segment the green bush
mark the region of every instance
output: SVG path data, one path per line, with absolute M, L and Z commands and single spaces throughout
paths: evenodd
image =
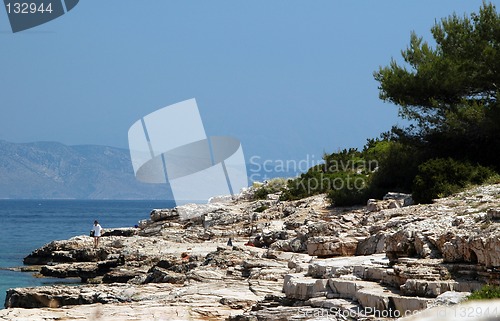
M 363 153 L 354 148 L 342 150 L 331 154 L 326 154 L 323 156 L 324 164 L 317 165 L 311 168 L 305 173 L 296 178 L 288 182 L 288 189 L 282 196 L 282 200 L 290 200 L 302 198 L 322 193 L 330 193 L 337 190 L 347 190 L 343 193 L 337 193 L 337 196 L 340 200 L 342 194 L 342 200 L 352 193 L 346 189 L 365 188 L 367 176 L 370 171 L 370 164 L 363 158 Z M 340 204 L 336 201 L 331 204 Z
M 421 157 L 419 152 L 414 147 L 397 142 L 390 141 L 382 141 L 371 147 L 366 150 L 366 154 L 375 154 L 371 157 L 375 157 L 378 161 L 379 167 L 372 175 L 369 188 L 369 198 L 381 199 L 388 191 L 409 193 L 412 189 L 413 181 L 415 177 Z
M 365 204 L 368 197 L 368 186 L 371 174 L 378 166 L 378 161 L 374 158 L 380 156 L 387 147 L 387 142 L 377 141 L 373 140 L 368 144 L 372 147 L 368 153 L 364 150 L 361 152 L 354 148 L 341 150 L 335 153 L 323 155 L 324 164 L 317 165 L 311 168 L 305 173 L 294 179 L 288 181 L 287 188 L 281 196 L 281 200 L 293 200 L 323 193 L 327 193 L 332 205 L 339 206 L 347 206 L 361 204 Z
M 367 193 L 367 189 L 355 189 L 344 188 L 340 189 L 331 190 L 328 194 L 328 198 L 331 204 L 335 206 L 346 206 L 361 205 L 366 204 L 368 198 Z
M 272 193 L 264 186 L 261 186 L 256 189 L 253 195 L 253 198 L 257 200 L 264 199 L 266 199 L 268 194 Z
M 331 178 L 331 174 L 324 173 L 316 168 L 312 168 L 307 172 L 294 179 L 290 179 L 288 182 L 286 192 L 285 190 L 281 197 L 281 200 L 294 200 L 311 196 L 327 192 L 329 188 Z
M 500 286 L 489 285 L 485 285 L 479 290 L 475 291 L 470 295 L 466 298 L 469 300 L 478 300 L 491 299 L 500 298 Z
M 266 199 L 268 194 L 273 194 L 285 191 L 287 187 L 287 180 L 283 178 L 274 178 L 259 186 L 256 186 L 256 189 L 254 193 L 254 199 Z
M 418 203 L 431 203 L 433 199 L 447 196 L 460 191 L 469 185 L 482 183 L 495 174 L 492 170 L 480 165 L 475 165 L 468 162 L 458 161 L 451 158 L 437 158 L 425 162 L 418 167 L 418 172 L 414 180 L 413 191 L 413 199 Z
M 254 210 L 255 212 L 260 213 L 264 212 L 265 210 L 269 209 L 269 206 L 265 205 L 263 205 L 259 207 Z

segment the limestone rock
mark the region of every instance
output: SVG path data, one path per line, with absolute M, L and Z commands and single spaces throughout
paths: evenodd
M 303 241 L 303 239 L 301 238 L 291 238 L 293 239 L 281 240 L 277 240 L 270 245 L 271 249 L 280 251 L 291 252 L 302 253 L 307 252 L 307 241 Z
M 414 231 L 410 230 L 401 230 L 386 237 L 385 247 L 386 247 L 387 256 L 391 259 L 395 259 L 401 257 L 411 257 L 416 254 L 414 238 Z
M 289 274 L 284 276 L 283 291 L 287 297 L 295 299 L 304 300 L 315 297 L 324 296 L 326 295 L 328 280 L 322 279 L 315 279 L 305 278 L 300 274 Z
M 496 208 L 498 209 L 489 209 L 487 212 L 487 218 L 490 220 L 500 220 L 500 209 Z
M 226 205 L 221 203 L 211 203 L 207 204 L 187 204 L 176 207 L 175 209 L 179 216 L 180 220 L 187 220 L 203 216 L 210 213 L 214 213 L 224 211 L 226 211 Z
M 235 196 L 231 195 L 218 195 L 220 196 L 216 196 L 209 198 L 208 202 L 209 204 L 220 203 L 231 203 L 235 200 Z
M 367 255 L 383 253 L 385 252 L 385 246 L 387 233 L 383 232 L 379 232 L 363 240 L 359 241 L 358 245 L 356 249 L 356 255 Z
M 141 277 L 141 276 L 145 274 L 141 271 L 130 269 L 112 269 L 111 271 L 107 273 L 103 276 L 102 281 L 104 283 L 126 283 L 130 281 Z
M 395 200 L 399 202 L 400 206 L 400 207 L 404 207 L 409 206 L 414 204 L 414 202 L 411 194 L 400 193 L 394 192 L 388 192 L 383 198 L 383 200 Z
M 172 209 L 154 209 L 150 214 L 150 218 L 152 222 L 156 222 L 161 221 L 175 219 L 179 217 L 179 214 L 176 208 Z
M 448 291 L 443 293 L 436 297 L 434 301 L 433 305 L 438 306 L 448 306 L 458 304 L 465 301 L 470 294 L 470 292 L 462 292 Z
M 110 260 L 95 262 L 89 262 L 65 263 L 53 265 L 46 265 L 41 268 L 41 274 L 46 276 L 61 278 L 81 277 L 84 280 L 95 277 L 101 275 L 101 276 L 110 271 L 110 269 L 118 266 L 124 262 L 119 259 L 115 260 Z
M 0 311 L 0 319 L 33 321 L 61 319 L 85 320 L 96 312 L 102 319 L 171 320 L 277 320 L 314 320 L 310 313 L 339 312 L 357 310 L 352 319 L 379 320 L 372 312 L 381 309 L 386 312 L 415 311 L 436 305 L 455 304 L 466 294 L 477 289 L 487 282 L 500 284 L 500 225 L 497 219 L 500 202 L 500 184 L 477 187 L 427 205 L 405 206 L 406 195 L 389 193 L 384 200 L 373 200 L 364 208 L 343 208 L 329 207 L 323 194 L 296 201 L 254 200 L 241 194 L 235 196 L 234 200 L 207 204 L 187 204 L 174 209 L 158 210 L 136 228 L 107 230 L 98 250 L 92 248 L 92 239 L 86 235 L 47 244 L 26 257 L 25 264 L 40 264 L 36 269 L 46 275 L 87 279 L 90 284 L 8 290 L 7 304 L 11 307 L 53 307 L 49 310 L 41 309 L 30 310 L 15 308 Z M 225 245 L 230 237 L 233 246 Z
M 384 209 L 389 209 L 400 208 L 403 206 L 402 205 L 399 201 L 392 199 L 380 201 L 378 200 L 370 199 L 369 201 L 368 199 L 366 210 L 369 212 L 376 212 L 380 211 Z
M 112 229 L 105 229 L 102 235 L 103 237 L 112 236 L 119 236 L 130 237 L 134 235 L 138 234 L 138 228 L 116 228 Z
M 162 283 L 183 284 L 187 278 L 185 274 L 175 272 L 156 266 L 149 270 L 148 275 L 144 283 Z
M 341 256 L 352 256 L 356 254 L 358 243 L 358 239 L 351 237 L 315 237 L 309 239 L 307 243 L 307 251 L 309 255 L 314 256 L 322 257 Z

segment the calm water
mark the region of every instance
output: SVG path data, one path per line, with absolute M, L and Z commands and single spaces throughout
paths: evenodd
M 132 227 L 140 220 L 147 219 L 152 208 L 170 208 L 175 204 L 171 201 L 116 201 L 64 200 L 0 200 L 0 268 L 21 266 L 23 258 L 37 248 L 53 240 L 65 239 L 78 235 L 86 235 L 91 228 L 94 220 L 98 220 L 103 228 L 122 227 Z M 0 309 L 5 301 L 5 293 L 8 288 L 34 286 L 61 281 L 57 279 L 34 279 L 30 273 L 25 273 L 0 270 Z

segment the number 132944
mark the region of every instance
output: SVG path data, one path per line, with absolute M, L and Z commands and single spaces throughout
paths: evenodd
M 18 2 L 14 3 L 7 3 L 6 5 L 7 13 L 10 14 L 12 13 L 17 14 L 22 14 L 49 13 L 49 14 L 53 12 L 52 3 L 43 4 L 43 2 L 39 4 L 31 2 L 32 3 L 26 2 Z

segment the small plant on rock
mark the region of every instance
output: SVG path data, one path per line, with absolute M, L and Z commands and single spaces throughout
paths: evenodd
M 484 286 L 479 290 L 472 292 L 473 293 L 466 298 L 469 300 L 476 300 L 493 299 L 500 298 L 500 286 L 488 284 Z

